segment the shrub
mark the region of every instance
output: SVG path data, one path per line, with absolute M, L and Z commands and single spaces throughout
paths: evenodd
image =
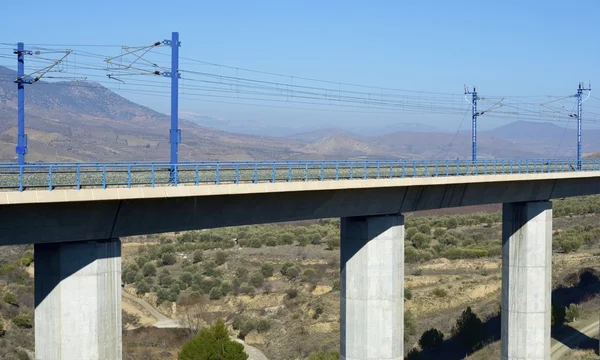
M 429 225 L 425 224 L 422 224 L 418 226 L 417 230 L 423 234 L 430 235 L 431 235 L 431 229 Z
M 309 237 L 305 234 L 300 234 L 297 238 L 298 245 L 302 247 L 303 247 L 309 244 L 310 242 L 310 241 Z
M 319 316 L 323 314 L 324 310 L 323 309 L 319 304 L 315 309 L 315 313 L 314 313 L 312 318 L 315 320 L 319 318 Z
M 249 272 L 247 268 L 240 267 L 236 269 L 235 277 L 240 280 L 242 281 L 246 281 L 248 277 L 248 274 Z
M 222 276 L 222 272 L 215 268 L 217 267 L 216 263 L 212 261 L 209 261 L 204 264 L 203 273 L 204 275 L 212 277 L 218 277 Z
M 458 220 L 454 217 L 449 217 L 446 222 L 446 225 L 447 229 L 456 229 L 458 226 Z
M 481 345 L 485 337 L 485 328 L 482 322 L 477 315 L 473 313 L 470 307 L 468 307 L 461 315 L 452 329 L 452 335 L 457 337 L 460 342 L 471 349 L 476 349 Z
M 297 297 L 298 293 L 297 289 L 293 288 L 291 288 L 286 290 L 286 294 L 288 299 L 293 299 Z
M 426 235 L 422 233 L 416 233 L 411 239 L 413 246 L 419 249 L 422 249 L 428 247 L 431 240 L 430 236 Z
M 249 319 L 248 319 L 242 323 L 239 331 L 238 336 L 240 339 L 244 339 L 250 332 L 256 329 L 256 324 L 253 320 Z
M 337 352 L 317 352 L 319 353 L 314 353 L 309 356 L 308 360 L 339 360 L 341 355 Z
M 413 227 L 406 229 L 405 233 L 405 237 L 406 239 L 410 239 L 419 232 L 417 228 Z
M 26 328 L 28 329 L 33 327 L 33 321 L 32 314 L 28 311 L 23 311 L 13 318 L 12 321 L 15 325 L 21 328 Z
M 332 290 L 335 291 L 340 291 L 340 281 L 341 280 L 337 279 L 333 281 L 332 286 Z
M 139 295 L 142 295 L 147 293 L 151 291 L 150 286 L 145 280 L 141 280 L 141 281 L 136 283 L 135 285 L 136 289 L 136 293 Z
M 169 252 L 165 253 L 161 256 L 161 263 L 164 265 L 171 265 L 175 264 L 177 260 L 175 255 L 173 253 Z
M 340 247 L 340 240 L 339 236 L 329 236 L 326 241 L 327 245 L 327 247 L 329 250 L 333 250 Z
M 258 321 L 256 325 L 256 330 L 260 333 L 265 332 L 269 330 L 271 326 L 269 321 L 266 319 L 262 319 Z
M 441 346 L 443 342 L 444 334 L 440 331 L 434 328 L 431 328 L 423 333 L 419 341 L 419 343 L 422 349 L 436 349 Z
M 295 266 L 290 266 L 292 267 L 287 268 L 284 275 L 290 280 L 292 280 L 296 279 L 299 275 L 300 274 L 300 270 L 299 268 Z
M 266 263 L 264 263 L 261 267 L 260 273 L 266 278 L 273 276 L 274 269 L 273 265 Z
M 193 254 L 193 263 L 195 264 L 201 262 L 203 259 L 203 251 L 201 250 L 196 250 Z
M 293 244 L 294 238 L 293 234 L 286 232 L 287 233 L 282 233 L 279 237 L 279 241 L 280 243 L 285 245 L 289 245 Z
M 28 267 L 32 262 L 33 264 L 33 254 L 31 251 L 27 251 L 20 259 L 19 261 L 23 266 Z
M 232 291 L 232 284 L 229 282 L 225 281 L 221 283 L 220 289 L 223 296 L 224 296 L 228 294 Z
M 263 285 L 264 279 L 263 275 L 259 272 L 254 272 L 256 273 L 253 273 L 249 280 L 250 284 L 251 284 L 256 288 L 258 288 Z
M 438 239 L 445 235 L 447 231 L 442 228 L 435 228 L 433 232 L 433 236 L 437 239 Z
M 568 322 L 572 322 L 576 321 L 576 319 L 580 317 L 581 312 L 580 307 L 576 304 L 571 303 L 565 310 L 565 318 Z
M 221 298 L 222 294 L 221 289 L 218 287 L 214 287 L 210 290 L 209 299 L 212 300 L 218 300 Z
M 136 271 L 129 271 L 125 273 L 125 277 L 124 282 L 130 284 L 135 282 L 136 281 L 136 277 L 138 274 L 138 272 Z
M 413 296 L 412 292 L 410 288 L 405 288 L 404 291 L 404 298 L 407 300 L 411 300 Z
M 9 291 L 8 291 L 4 294 L 3 301 L 7 303 L 14 306 L 19 306 L 17 296 L 13 293 Z
M 446 297 L 448 294 L 446 290 L 441 288 L 435 288 L 432 292 L 433 295 L 437 297 Z
M 150 262 L 143 265 L 142 272 L 144 276 L 156 276 L 157 271 L 156 267 L 152 262 L 151 264 Z
M 244 346 L 230 339 L 227 330 L 223 321 L 219 319 L 211 327 L 201 329 L 198 335 L 184 346 L 178 354 L 178 360 L 204 360 L 211 359 L 234 360 L 244 360 L 248 359 L 248 355 L 244 351 Z
M 408 337 L 416 334 L 416 330 L 417 324 L 416 320 L 412 312 L 410 311 L 405 311 L 404 314 L 404 338 L 405 342 L 408 338 Z
M 270 236 L 270 238 L 269 236 L 265 242 L 266 246 L 273 247 L 278 245 L 277 239 L 274 237 Z
M 280 268 L 280 273 L 285 276 L 286 276 L 287 270 L 291 267 L 295 265 L 291 264 L 293 263 L 287 262 L 283 264 L 281 270 Z
M 215 255 L 215 262 L 217 265 L 218 266 L 223 264 L 226 262 L 227 258 L 228 257 L 226 253 L 222 251 L 218 251 Z
M 252 295 L 254 294 L 255 289 L 247 283 L 241 283 L 239 287 L 239 291 L 241 294 Z
M 5 332 L 4 326 L 4 322 L 1 316 L 0 318 L 0 337 L 4 336 Z

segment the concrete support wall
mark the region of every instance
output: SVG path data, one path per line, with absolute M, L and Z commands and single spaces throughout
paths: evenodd
M 551 293 L 552 235 L 552 207 L 549 201 L 510 203 L 503 204 L 502 247 L 502 282 L 501 323 L 502 359 L 528 359 L 532 360 L 543 359 L 550 359 Z
M 121 242 L 117 239 L 108 240 L 65 243 L 35 244 L 34 251 L 35 273 L 35 360 L 122 360 L 121 307 Z
M 404 217 L 398 214 L 377 216 L 341 218 L 341 291 L 340 295 L 341 305 L 340 319 L 341 331 L 341 358 L 347 360 L 358 360 L 377 359 L 382 360 L 403 359 L 404 259 Z

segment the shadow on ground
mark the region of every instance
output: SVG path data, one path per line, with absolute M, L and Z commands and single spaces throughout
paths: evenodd
M 554 307 L 564 307 L 570 304 L 579 304 L 588 300 L 600 293 L 600 275 L 596 270 L 589 268 L 581 270 L 579 274 L 579 283 L 571 287 L 559 287 L 552 291 L 552 302 Z M 481 346 L 472 349 L 462 344 L 456 336 L 445 339 L 441 347 L 436 351 L 422 350 L 413 356 L 415 360 L 428 359 L 461 360 L 479 350 Z M 571 349 L 576 349 L 585 350 L 592 349 L 597 352 L 599 343 L 597 339 L 591 338 L 577 330 L 561 324 L 557 326 L 553 326 L 551 332 L 553 338 L 567 346 Z M 500 313 L 485 320 L 483 324 L 485 328 L 486 337 L 483 344 L 490 344 L 500 340 L 501 334 L 501 320 Z M 573 336 L 577 339 L 569 339 Z M 580 337 L 573 335 L 580 335 Z

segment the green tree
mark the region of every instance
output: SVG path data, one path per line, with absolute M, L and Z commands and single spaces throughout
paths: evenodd
M 223 321 L 219 319 L 210 327 L 201 329 L 198 335 L 184 346 L 178 354 L 178 360 L 247 360 L 248 356 L 244 351 L 243 345 L 230 339 L 227 330 Z
M 149 262 L 144 265 L 143 266 L 142 271 L 144 276 L 156 276 L 157 271 L 156 267 L 153 263 Z
M 217 265 L 218 266 L 224 264 L 226 261 L 228 256 L 227 255 L 224 251 L 218 251 L 215 255 L 215 262 Z
M 171 265 L 175 264 L 177 260 L 175 255 L 173 253 L 169 252 L 165 253 L 161 256 L 161 261 L 163 265 Z
M 461 315 L 452 329 L 452 335 L 458 338 L 460 342 L 471 349 L 476 349 L 481 345 L 485 337 L 485 328 L 482 322 L 475 313 L 474 314 L 469 306 Z
M 150 292 L 151 289 L 149 284 L 144 280 L 140 280 L 142 281 L 136 283 L 135 285 L 137 294 L 140 295 L 146 294 L 146 293 Z
M 422 224 L 417 227 L 418 231 L 422 233 L 427 235 L 431 235 L 431 229 L 429 225 L 425 224 Z
M 193 254 L 193 263 L 195 264 L 201 262 L 203 259 L 203 251 L 201 250 L 196 250 Z
M 446 222 L 446 225 L 447 229 L 456 229 L 458 226 L 458 220 L 454 217 L 449 217 Z
M 443 342 L 444 334 L 440 331 L 434 328 L 431 328 L 423 333 L 419 341 L 419 345 L 420 345 L 422 349 L 437 349 L 441 346 Z
M 263 284 L 264 280 L 264 279 L 263 275 L 259 272 L 254 272 L 248 281 L 256 288 L 258 288 Z
M 568 322 L 572 322 L 576 321 L 576 319 L 580 317 L 581 311 L 580 307 L 576 304 L 571 303 L 565 310 L 565 318 Z
M 265 278 L 267 278 L 273 276 L 274 268 L 272 264 L 265 263 L 261 266 L 261 270 L 260 271 Z
M 422 233 L 416 233 L 411 239 L 411 240 L 415 248 L 422 249 L 428 247 L 431 240 L 430 236 L 426 235 Z
M 192 285 L 193 281 L 193 275 L 189 272 L 183 272 L 180 276 L 180 281 L 187 285 L 188 287 Z

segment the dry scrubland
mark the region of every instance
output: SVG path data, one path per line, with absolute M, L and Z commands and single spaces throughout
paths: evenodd
M 123 239 L 123 279 L 125 291 L 159 308 L 162 313 L 177 319 L 192 330 L 146 328 L 155 320 L 132 301 L 124 301 L 124 359 L 176 359 L 178 351 L 193 335 L 196 329 L 223 318 L 231 334 L 261 349 L 269 359 L 321 359 L 336 358 L 339 345 L 339 220 L 323 220 L 315 222 L 241 227 L 135 237 Z M 480 359 L 499 358 L 499 308 L 501 277 L 501 242 L 500 213 L 493 208 L 490 213 L 452 214 L 452 208 L 442 214 L 411 214 L 406 217 L 405 350 L 415 349 L 410 358 Z M 595 272 L 600 255 L 596 248 L 600 238 L 600 196 L 554 201 L 553 278 L 553 301 L 560 310 L 572 303 L 579 305 L 579 319 L 588 318 L 598 312 L 597 293 L 599 286 Z M 0 359 L 26 359 L 33 348 L 33 282 L 31 278 L 32 246 L 3 247 L 0 259 Z M 461 333 L 454 325 L 468 306 L 476 316 L 464 317 L 467 324 Z M 444 334 L 443 340 L 433 335 L 419 343 L 422 333 L 434 327 Z M 585 359 L 596 356 L 585 348 L 569 357 Z M 469 326 L 479 329 L 483 337 L 474 339 L 467 336 Z M 552 333 L 558 338 L 566 333 L 564 328 L 556 325 Z

